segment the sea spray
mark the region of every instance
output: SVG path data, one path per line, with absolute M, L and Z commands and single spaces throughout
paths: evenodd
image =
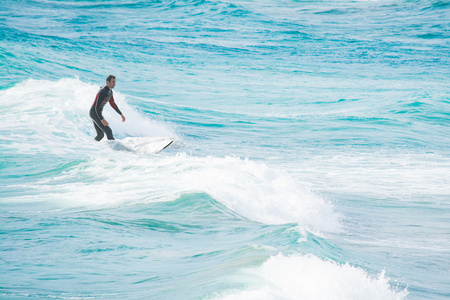
M 376 276 L 372 276 L 360 268 L 352 266 L 347 263 L 341 264 L 327 260 L 323 260 L 313 255 L 295 255 L 287 256 L 281 254 L 271 257 L 263 263 L 261 267 L 247 272 L 254 272 L 256 277 L 260 277 L 261 281 L 253 284 L 260 288 L 249 288 L 248 290 L 217 297 L 216 299 L 227 300 L 262 300 L 272 300 L 279 299 L 292 300 L 296 299 L 313 300 L 341 299 L 396 300 L 406 299 L 408 292 L 391 285 L 383 272 Z

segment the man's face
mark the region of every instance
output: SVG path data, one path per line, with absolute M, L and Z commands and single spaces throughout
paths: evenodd
M 108 88 L 112 89 L 114 88 L 116 83 L 116 79 L 114 78 L 112 78 L 111 81 L 107 81 L 107 84 Z

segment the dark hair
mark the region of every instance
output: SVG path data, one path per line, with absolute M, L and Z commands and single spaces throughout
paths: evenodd
M 112 79 L 116 79 L 117 78 L 113 75 L 109 75 L 106 80 L 106 81 L 111 82 Z

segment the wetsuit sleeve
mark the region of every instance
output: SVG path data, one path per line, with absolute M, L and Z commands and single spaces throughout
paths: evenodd
M 114 100 L 113 94 L 112 96 L 111 94 L 111 98 L 109 102 L 112 108 L 120 115 L 122 115 L 121 111 L 120 110 L 117 106 Z
M 95 103 L 95 112 L 101 121 L 102 120 L 105 119 L 104 118 L 102 114 L 103 108 L 102 102 L 108 97 L 108 91 L 104 89 L 101 89 L 99 92 L 98 97 Z

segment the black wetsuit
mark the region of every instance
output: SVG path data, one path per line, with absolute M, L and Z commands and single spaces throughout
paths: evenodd
M 102 114 L 103 108 L 108 101 L 113 108 L 118 114 L 123 115 L 117 106 L 114 101 L 113 95 L 113 91 L 106 86 L 99 89 L 99 91 L 96 96 L 95 100 L 90 110 L 90 117 L 92 118 L 97 135 L 94 140 L 100 141 L 104 137 L 104 133 L 106 133 L 108 140 L 114 140 L 111 128 L 108 126 L 104 126 L 101 121 L 104 119 Z

